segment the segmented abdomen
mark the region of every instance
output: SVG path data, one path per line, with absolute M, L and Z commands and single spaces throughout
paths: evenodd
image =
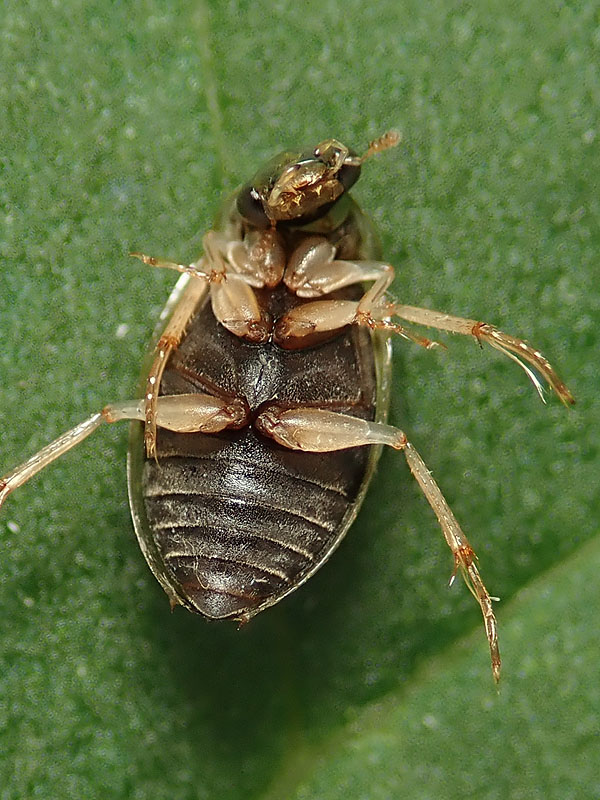
M 149 526 L 165 566 L 195 610 L 209 618 L 246 617 L 262 606 L 270 604 L 294 588 L 326 559 L 341 537 L 341 525 L 352 506 L 361 485 L 368 453 L 367 448 L 324 454 L 296 453 L 260 439 L 251 428 L 219 437 L 187 436 L 187 455 L 169 456 L 169 445 L 164 440 L 159 462 L 147 461 L 144 470 L 144 493 Z M 169 434 L 175 444 L 176 435 Z

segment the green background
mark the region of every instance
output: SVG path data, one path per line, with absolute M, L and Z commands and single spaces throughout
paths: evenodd
M 480 556 L 481 570 L 497 604 L 504 669 L 500 692 L 493 687 L 479 611 L 463 585 L 446 588 L 452 561 L 432 515 L 399 454 L 387 452 L 360 517 L 335 557 L 301 590 L 239 632 L 228 624 L 208 624 L 180 610 L 173 614 L 136 548 L 125 495 L 126 428 L 104 429 L 9 499 L 0 517 L 0 798 L 205 798 L 263 800 L 439 798 L 600 798 L 600 612 L 598 512 L 598 425 L 600 22 L 597 3 L 356 0 L 310 2 L 40 2 L 6 1 L 0 12 L 0 465 L 6 470 L 103 404 L 133 395 L 144 349 L 174 277 L 126 257 L 132 249 L 187 261 L 196 257 L 222 196 L 276 151 L 334 136 L 358 149 L 391 126 L 403 132 L 403 146 L 369 163 L 355 194 L 379 225 L 386 255 L 398 269 L 394 293 L 403 302 L 485 319 L 542 347 L 579 401 L 569 412 L 553 397 L 545 408 L 520 370 L 508 360 L 461 337 L 446 338 L 449 350 L 430 352 L 397 340 L 392 421 L 403 427 L 426 459 Z

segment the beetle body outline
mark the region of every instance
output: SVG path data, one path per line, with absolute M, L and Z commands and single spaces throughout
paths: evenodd
M 146 559 L 172 602 L 214 618 L 232 617 L 243 622 L 300 586 L 327 560 L 353 522 L 383 444 L 402 451 L 414 476 L 437 517 L 454 559 L 454 576 L 459 570 L 481 608 L 491 655 L 493 677 L 498 681 L 500 672 L 497 626 L 491 598 L 479 574 L 476 556 L 427 467 L 402 430 L 385 423 L 389 393 L 389 337 L 395 333 L 430 350 L 438 344 L 405 328 L 404 321 L 470 336 L 503 352 L 522 366 L 541 394 L 540 374 L 566 406 L 575 401 L 544 355 L 527 343 L 484 322 L 393 302 L 386 295 L 394 274 L 390 264 L 374 260 L 366 221 L 348 194 L 366 158 L 399 142 L 392 132 L 371 143 L 362 157 L 332 138 L 307 151 L 282 153 L 238 192 L 227 207 L 223 225 L 205 235 L 203 257 L 188 265 L 133 253 L 148 265 L 173 269 L 185 274 L 167 307 L 170 314 L 154 348 L 141 399 L 110 404 L 52 442 L 0 480 L 0 506 L 11 492 L 108 421 L 133 420 L 132 451 L 128 473 L 134 526 Z M 208 552 L 188 546 L 178 553 L 174 536 L 166 546 L 161 531 L 189 526 L 191 509 L 176 511 L 173 526 L 169 496 L 191 494 L 173 472 L 161 486 L 160 461 L 192 457 L 201 464 L 203 447 L 228 449 L 214 442 L 241 441 L 250 436 L 261 451 L 280 454 L 289 465 L 322 453 L 343 472 L 344 454 L 370 448 L 352 473 L 354 484 L 339 515 L 323 518 L 333 534 L 308 565 L 270 563 L 265 573 L 280 579 L 278 585 L 251 575 L 233 587 L 230 570 L 206 569 L 206 563 L 236 562 L 225 550 Z M 341 391 L 331 385 L 323 392 L 313 379 L 313 392 L 288 392 L 290 379 L 303 373 L 297 364 L 284 378 L 263 381 L 270 365 L 298 362 L 314 366 L 323 352 L 340 366 L 364 374 L 344 385 L 345 373 L 339 372 Z M 229 342 L 217 360 L 229 367 L 212 375 L 209 362 L 189 366 L 186 352 L 194 335 L 201 338 L 191 349 L 200 352 L 204 340 L 215 349 L 218 337 Z M 237 606 L 196 602 L 195 597 L 207 592 L 241 599 Z M 304 556 L 302 542 L 277 541 L 280 561 L 286 548 Z M 255 370 L 249 381 L 230 378 L 247 363 Z M 157 515 L 149 508 L 157 495 L 166 501 Z M 189 561 L 183 570 L 166 564 L 169 558 Z M 199 452 L 184 452 L 191 441 L 203 441 Z M 255 356 L 244 359 L 232 354 L 244 348 Z M 217 484 L 216 501 L 223 500 L 223 483 Z M 261 520 L 253 518 L 254 535 Z M 238 555 L 251 550 L 245 544 Z

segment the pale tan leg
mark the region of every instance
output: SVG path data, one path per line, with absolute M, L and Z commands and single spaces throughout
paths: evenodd
M 131 252 L 129 255 L 140 260 L 146 265 L 158 268 L 169 269 L 209 282 L 219 279 L 219 271 L 208 271 L 204 268 L 207 266 L 205 259 L 201 259 L 197 262 L 192 264 L 182 264 L 166 259 L 158 258 L 137 252 Z
M 53 461 L 78 444 L 97 429 L 102 423 L 106 421 L 102 413 L 98 412 L 65 433 L 39 451 L 12 471 L 0 479 L 0 507 L 11 492 L 22 485 Z
M 137 252 L 129 254 L 151 266 L 169 269 L 214 283 L 220 283 L 226 274 L 229 279 L 236 278 L 255 288 L 275 287 L 282 280 L 285 264 L 285 252 L 280 235 L 273 228 L 262 231 L 255 231 L 247 234 L 243 240 L 231 239 L 214 231 L 210 231 L 203 237 L 204 257 L 194 264 L 182 264 L 169 260 L 152 257 Z
M 214 316 L 219 323 L 233 334 L 254 343 L 263 343 L 268 340 L 272 326 L 272 320 L 262 307 L 253 288 L 241 280 L 236 280 L 237 276 L 232 276 L 228 274 L 223 282 L 217 285 L 211 284 L 211 303 Z
M 286 263 L 285 251 L 281 237 L 277 230 L 269 228 L 263 231 L 251 231 L 246 234 L 243 240 L 234 240 L 226 243 L 226 250 L 227 260 L 236 273 L 244 276 L 251 286 L 256 288 L 267 287 L 272 288 L 279 284 L 283 276 Z
M 211 303 L 216 319 L 235 335 L 253 342 L 264 342 L 270 334 L 270 321 L 261 308 L 252 287 L 261 287 L 278 281 L 283 273 L 284 253 L 279 237 L 275 232 L 264 232 L 246 242 L 230 241 L 218 232 L 210 231 L 203 238 L 205 256 L 196 263 L 187 265 L 138 253 L 130 254 L 151 266 L 170 269 L 190 275 L 192 279 L 186 287 L 155 349 L 155 354 L 146 381 L 145 401 L 146 405 L 145 442 L 147 456 L 156 458 L 156 405 L 162 377 L 168 358 L 181 342 L 190 319 L 210 285 Z
M 572 394 L 542 353 L 522 340 L 499 330 L 494 326 L 484 322 L 459 317 L 431 310 L 393 303 L 384 309 L 385 316 L 396 316 L 407 321 L 455 333 L 474 336 L 479 342 L 484 341 L 513 359 L 525 370 L 543 399 L 536 376 L 520 361 L 521 357 L 540 373 L 563 403 L 568 406 L 575 402 Z
M 146 379 L 145 400 L 145 444 L 147 457 L 156 458 L 156 410 L 162 376 L 168 359 L 172 352 L 177 348 L 183 337 L 187 326 L 194 312 L 207 293 L 209 284 L 203 281 L 191 280 L 186 287 L 155 347 L 155 354 Z
M 321 297 L 346 287 L 372 281 L 373 284 L 359 301 L 318 300 L 295 307 L 278 320 L 275 330 L 275 340 L 285 347 L 286 340 L 298 340 L 305 336 L 336 330 L 350 324 L 363 324 L 373 329 L 382 327 L 428 349 L 439 346 L 439 343 L 413 333 L 397 323 L 380 319 L 372 311 L 384 302 L 386 292 L 395 277 L 392 265 L 378 261 L 350 261 L 335 259 L 336 248 L 323 236 L 312 236 L 305 239 L 292 253 L 285 271 L 284 284 L 301 298 Z
M 574 403 L 574 397 L 543 354 L 522 340 L 504 332 L 487 323 L 405 305 L 386 303 L 382 294 L 384 287 L 382 281 L 376 281 L 360 301 L 319 300 L 295 307 L 279 320 L 275 329 L 277 339 L 283 343 L 288 338 L 299 338 L 323 331 L 336 330 L 350 324 L 363 325 L 373 330 L 384 329 L 411 340 L 429 349 L 440 344 L 426 338 L 418 336 L 390 319 L 393 317 L 451 332 L 474 336 L 480 342 L 486 342 L 517 362 L 526 372 L 543 400 L 542 387 L 536 375 L 521 359 L 527 362 L 540 373 L 563 403 L 568 406 Z
M 402 430 L 386 424 L 373 422 L 323 409 L 301 407 L 289 409 L 273 405 L 265 409 L 256 419 L 255 426 L 262 434 L 270 437 L 285 447 L 312 452 L 326 452 L 358 446 L 373 444 L 384 444 L 403 451 L 410 469 L 438 519 L 445 539 L 453 555 L 455 567 L 451 583 L 457 570 L 461 571 L 468 587 L 480 605 L 490 650 L 493 676 L 495 681 L 499 681 L 501 664 L 499 651 L 496 620 L 492 607 L 492 600 L 481 578 L 476 563 L 476 555 L 453 514 L 437 484 L 418 453 L 410 443 Z
M 438 347 L 439 343 L 418 335 L 398 324 L 393 323 L 388 320 L 376 320 L 371 314 L 359 311 L 360 302 L 341 300 L 319 300 L 296 306 L 278 320 L 275 327 L 275 341 L 284 347 L 287 339 L 297 339 L 319 333 L 338 330 L 348 325 L 357 324 L 363 325 L 372 329 L 385 329 L 417 344 L 427 349 Z
M 336 259 L 336 247 L 323 236 L 309 236 L 301 242 L 291 254 L 285 271 L 284 282 L 287 287 L 301 298 L 310 298 L 321 297 L 339 289 L 360 283 L 374 281 L 378 293 L 384 293 L 393 279 L 394 271 L 390 264 L 378 261 L 351 261 Z
M 249 413 L 246 401 L 236 398 L 224 399 L 205 394 L 164 395 L 158 399 L 156 421 L 159 427 L 183 433 L 197 432 L 214 434 L 227 428 L 238 428 L 247 424 Z M 144 399 L 111 404 L 60 436 L 9 473 L 0 479 L 0 506 L 11 492 L 21 486 L 47 466 L 88 437 L 103 423 L 112 423 L 124 420 L 145 420 Z

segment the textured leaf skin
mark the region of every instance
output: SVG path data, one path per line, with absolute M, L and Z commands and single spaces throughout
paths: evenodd
M 222 198 L 276 151 L 335 136 L 357 148 L 392 126 L 403 131 L 404 145 L 368 165 L 354 193 L 379 224 L 386 256 L 397 266 L 396 296 L 404 301 L 489 320 L 541 347 L 568 382 L 579 403 L 570 413 L 553 400 L 544 408 L 515 365 L 454 336 L 445 352 L 428 353 L 397 341 L 392 419 L 406 429 L 432 469 L 479 554 L 482 572 L 498 604 L 505 669 L 499 696 L 493 688 L 477 608 L 463 587 L 446 588 L 451 564 L 437 527 L 398 455 L 387 452 L 359 520 L 332 561 L 299 592 L 240 632 L 177 612 L 173 617 L 136 548 L 125 499 L 126 429 L 104 430 L 10 498 L 0 517 L 0 767 L 2 800 L 30 797 L 143 798 L 434 798 L 580 798 L 600 795 L 594 768 L 598 701 L 597 481 L 598 463 L 598 127 L 598 14 L 595 4 L 478 4 L 328 1 L 299 4 L 178 2 L 7 2 L 3 7 L 0 153 L 0 466 L 8 468 L 104 403 L 132 395 L 143 352 L 173 279 L 127 258 L 130 250 L 192 260 Z

